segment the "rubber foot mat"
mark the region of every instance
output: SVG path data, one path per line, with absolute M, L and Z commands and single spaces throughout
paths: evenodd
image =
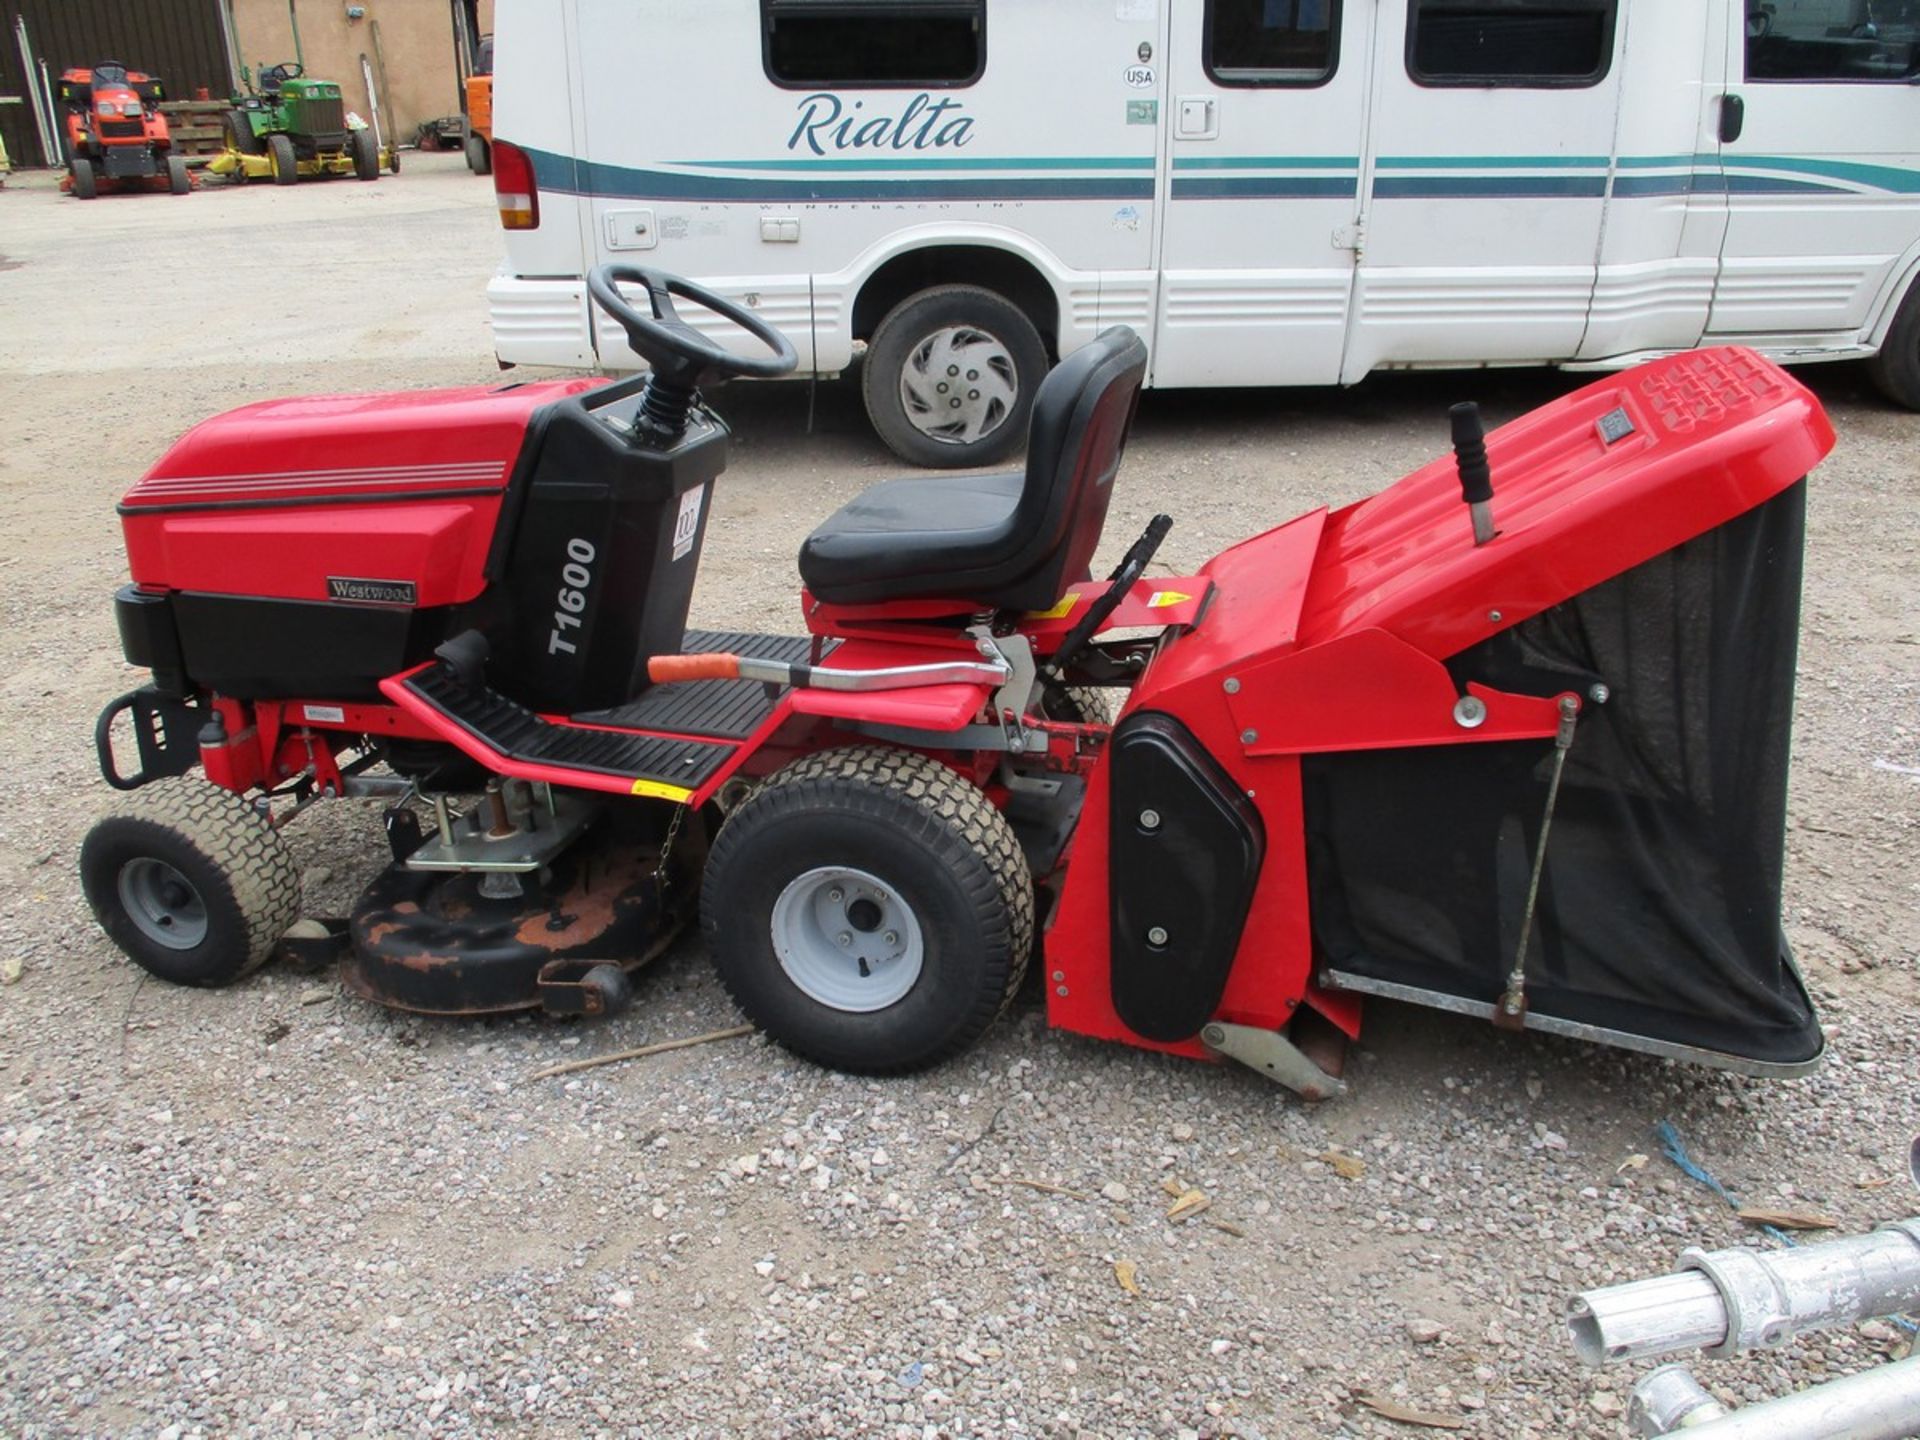
M 749 680 L 701 680 L 653 687 L 626 705 L 575 715 L 575 721 L 729 740 L 744 740 L 764 723 L 786 688 Z M 721 652 L 804 665 L 812 660 L 811 637 L 689 630 L 685 636 L 681 653 Z M 821 655 L 830 654 L 839 641 L 827 641 Z
M 591 772 L 694 789 L 711 776 L 738 746 L 699 739 L 622 734 L 569 722 L 551 722 L 488 688 L 465 686 L 445 664 L 436 664 L 404 681 L 407 689 L 496 751 L 516 761 Z

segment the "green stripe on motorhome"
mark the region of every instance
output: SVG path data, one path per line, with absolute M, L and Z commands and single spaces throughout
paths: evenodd
M 617 198 L 728 202 L 807 201 L 819 202 L 929 200 L 1088 199 L 1151 200 L 1154 180 L 1144 169 L 1139 175 L 992 175 L 984 163 L 979 174 L 965 178 L 814 175 L 804 179 L 714 175 L 585 162 L 551 152 L 529 149 L 537 184 L 545 191 Z
M 542 190 L 616 198 L 733 202 L 1069 199 L 1152 201 L 1156 192 L 1151 160 L 1119 156 L 927 157 L 844 160 L 783 159 L 668 162 L 658 169 L 576 161 L 558 153 L 528 150 Z M 1389 156 L 1376 159 L 1371 193 L 1379 200 L 1604 198 L 1609 192 L 1624 199 L 1703 194 L 1920 195 L 1920 171 L 1894 166 L 1776 156 L 1743 156 L 1736 160 L 1698 154 L 1673 156 L 1622 156 L 1615 161 L 1593 156 Z M 1357 198 L 1360 160 L 1352 156 L 1175 156 L 1168 197 L 1175 200 Z

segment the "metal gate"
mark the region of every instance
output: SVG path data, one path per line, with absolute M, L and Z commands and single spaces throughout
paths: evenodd
M 230 94 L 234 82 L 222 11 L 223 0 L 73 0 L 0 0 L 5 32 L 0 38 L 0 97 L 19 97 L 20 103 L 0 103 L 0 133 L 15 167 L 31 167 L 46 163 L 33 113 L 33 88 L 27 83 L 18 26 L 23 20 L 35 65 L 34 86 L 40 82 L 40 61 L 54 82 L 64 69 L 111 58 L 161 78 L 171 99 L 193 98 L 197 87 L 205 87 L 214 98 Z

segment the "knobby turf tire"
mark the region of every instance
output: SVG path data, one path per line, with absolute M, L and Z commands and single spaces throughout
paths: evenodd
M 991 1025 L 1018 991 L 1032 945 L 1035 911 L 1032 879 L 1013 830 L 980 789 L 935 759 L 875 745 L 818 752 L 780 770 L 731 813 L 719 833 L 705 871 L 701 902 L 703 930 L 721 980 L 740 1008 L 778 1044 L 816 1063 L 855 1073 L 890 1074 L 929 1068 L 965 1050 Z M 790 880 L 820 866 L 846 866 L 873 874 L 906 900 L 923 935 L 922 971 L 907 994 L 884 1009 L 855 1013 L 810 998 L 788 975 L 773 947 L 773 905 Z
M 80 871 L 85 896 L 104 930 L 134 961 L 159 978 L 184 985 L 214 987 L 233 983 L 261 965 L 299 915 L 301 901 L 298 869 L 284 839 L 242 797 L 198 778 L 182 777 L 156 782 L 133 792 L 90 830 L 81 848 Z M 172 949 L 148 937 L 128 913 L 119 884 L 122 869 L 140 859 L 159 860 L 177 870 L 196 891 L 207 913 L 207 934 L 192 950 Z
M 1107 690 L 1100 687 L 1052 685 L 1042 692 L 1041 708 L 1047 718 L 1061 722 L 1111 727 L 1115 711 Z

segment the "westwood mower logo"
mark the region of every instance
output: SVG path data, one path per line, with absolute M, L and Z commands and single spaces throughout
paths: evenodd
M 974 123 L 961 102 L 945 98 L 935 101 L 925 92 L 915 95 L 898 115 L 868 112 L 862 99 L 844 102 L 840 97 L 825 92 L 808 95 L 798 102 L 798 120 L 786 146 L 791 151 L 807 151 L 816 156 L 852 151 L 921 151 L 962 148 L 971 142 Z
M 327 583 L 329 597 L 334 600 L 363 603 L 413 606 L 416 602 L 416 587 L 413 581 L 404 581 L 328 576 Z

